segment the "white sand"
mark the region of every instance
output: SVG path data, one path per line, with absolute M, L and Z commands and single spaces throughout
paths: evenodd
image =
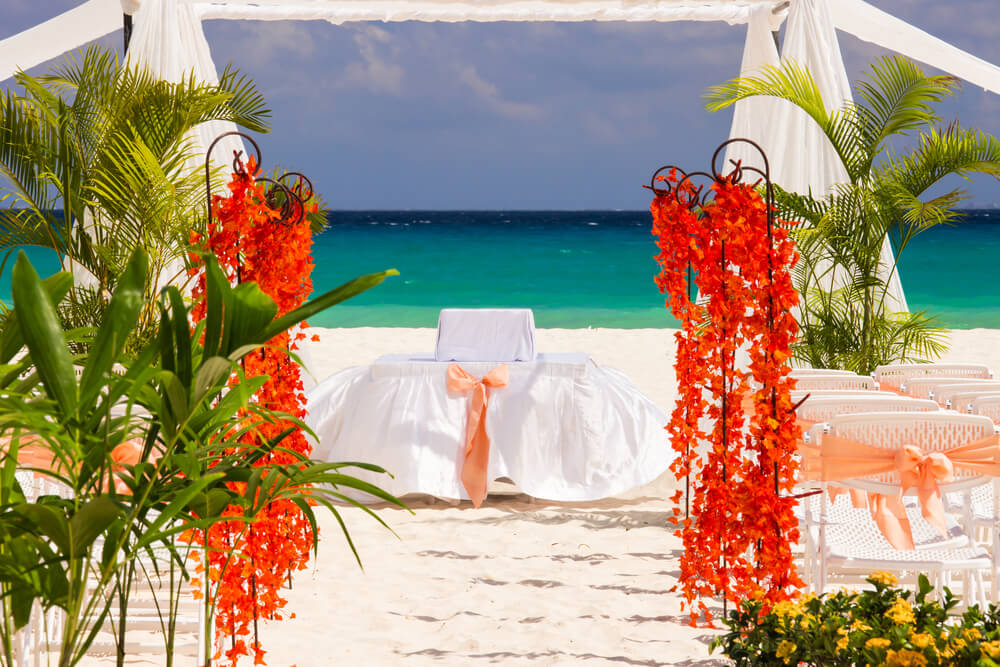
M 679 608 L 679 596 L 668 591 L 677 581 L 680 544 L 667 527 L 669 504 L 662 500 L 671 480 L 662 480 L 622 498 L 582 504 L 530 503 L 523 495 L 492 496 L 479 511 L 466 502 L 456 507 L 415 499 L 412 514 L 388 507 L 376 510 L 399 535 L 398 540 L 356 509 L 343 511 L 366 568 L 363 573 L 356 567 L 333 519 L 323 518 L 319 556 L 314 571 L 299 573 L 287 598 L 295 619 L 265 625 L 261 637 L 269 665 L 308 667 L 328 665 L 588 665 L 701 665 L 724 664 L 708 655 L 709 630 L 688 628 Z M 538 330 L 537 345 L 540 351 L 586 351 L 599 363 L 621 368 L 665 410 L 670 410 L 674 394 L 672 331 L 595 329 L 591 330 Z M 386 352 L 430 352 L 434 346 L 434 329 L 363 329 L 318 330 L 323 340 L 309 354 L 321 378 L 350 365 L 367 364 Z M 954 331 L 947 360 L 984 362 L 1000 372 L 1000 330 Z

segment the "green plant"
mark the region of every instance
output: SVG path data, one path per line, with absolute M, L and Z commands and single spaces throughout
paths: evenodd
M 64 269 L 72 272 L 76 280 L 68 299 L 60 304 L 62 320 L 74 326 L 96 326 L 135 247 L 143 248 L 150 262 L 139 326 L 129 346 L 134 352 L 155 328 L 156 310 L 152 305 L 162 286 L 184 282 L 185 255 L 190 232 L 205 224 L 203 158 L 186 139 L 194 126 L 210 120 L 227 120 L 255 132 L 267 132 L 270 112 L 252 82 L 227 67 L 216 86 L 199 82 L 192 75 L 177 83 L 161 81 L 147 70 L 120 64 L 115 53 L 91 46 L 80 57 L 72 56 L 49 74 L 35 78 L 19 72 L 16 79 L 24 91 L 19 95 L 11 89 L 0 92 L 0 204 L 0 235 L 1 273 L 15 248 L 36 246 L 57 251 Z
M 709 89 L 706 108 L 715 112 L 752 96 L 773 96 L 797 105 L 820 127 L 846 171 L 849 180 L 827 193 L 797 194 L 775 187 L 778 217 L 804 223 L 795 233 L 801 257 L 794 280 L 802 297 L 799 318 L 801 336 L 794 353 L 798 359 L 815 367 L 844 368 L 868 374 L 879 364 L 935 358 L 945 350 L 945 331 L 928 312 L 895 312 L 888 282 L 909 242 L 918 234 L 937 225 L 954 223 L 959 215 L 953 208 L 968 196 L 959 188 L 931 197 L 926 192 L 950 175 L 986 174 L 1000 178 L 1000 141 L 979 130 L 962 128 L 956 123 L 943 127 L 934 107 L 957 89 L 957 79 L 945 76 L 928 76 L 915 64 L 899 56 L 877 60 L 855 90 L 856 102 L 830 113 L 810 72 L 792 63 L 766 68 L 760 76 L 737 79 Z M 900 154 L 895 143 L 910 133 L 917 133 L 915 149 Z M 896 257 L 890 266 L 882 257 L 883 248 L 890 237 Z
M 144 578 L 158 597 L 167 650 L 167 664 L 171 664 L 176 610 L 188 554 L 199 544 L 177 540 L 183 532 L 204 530 L 220 520 L 226 506 L 239 505 L 243 515 L 223 518 L 252 524 L 256 512 L 279 497 L 292 500 L 315 526 L 314 506 L 326 507 L 340 519 L 333 500 L 353 502 L 339 491 L 349 487 L 402 506 L 396 498 L 344 472 L 345 466 L 385 472 L 376 466 L 357 463 L 319 463 L 292 452 L 294 463 L 251 466 L 280 445 L 289 432 L 248 447 L 239 440 L 262 420 L 285 419 L 305 428 L 301 422 L 250 403 L 250 397 L 265 378 L 244 378 L 238 361 L 283 331 L 314 314 L 380 283 L 391 271 L 360 277 L 278 318 L 275 303 L 252 282 L 231 287 L 212 257 L 207 257 L 207 311 L 204 323 L 191 330 L 188 309 L 177 287 L 167 287 L 154 305 L 159 318 L 157 333 L 133 360 L 125 354 L 125 343 L 139 324 L 149 263 L 140 248 L 127 263 L 95 333 L 88 339 L 86 359 L 75 356 L 67 344 L 87 334 L 62 328 L 55 307 L 69 292 L 73 279 L 65 272 L 42 281 L 22 252 L 13 269 L 14 306 L 0 332 L 0 437 L 7 442 L 0 455 L 0 656 L 12 665 L 12 635 L 27 623 L 34 603 L 62 611 L 64 621 L 57 648 L 60 667 L 77 664 L 114 608 L 122 619 L 127 617 L 129 592 Z M 67 488 L 66 496 L 42 495 L 30 503 L 16 473 L 30 470 Z M 206 595 L 206 655 L 210 655 L 212 595 Z M 165 601 L 152 585 L 152 578 L 167 580 Z M 118 626 L 119 664 L 124 660 L 124 624 Z M 131 458 L 119 456 L 123 448 L 132 452 Z M 344 527 L 350 548 L 358 555 Z
M 897 578 L 886 572 L 876 572 L 867 579 L 874 590 L 839 592 L 820 596 L 806 595 L 795 601 L 780 602 L 765 612 L 759 600 L 746 600 L 723 621 L 730 631 L 715 638 L 710 646 L 713 652 L 718 648 L 737 665 L 805 665 L 826 666 L 883 665 L 890 667 L 980 666 L 995 667 L 1000 661 L 1000 608 L 992 604 L 986 611 L 973 606 L 959 616 L 954 610 L 959 601 L 946 587 L 940 600 L 928 600 L 933 588 L 924 574 L 919 576 L 916 594 L 895 587 Z

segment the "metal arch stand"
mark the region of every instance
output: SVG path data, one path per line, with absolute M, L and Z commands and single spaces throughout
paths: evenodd
M 279 211 L 279 217 L 275 224 L 291 227 L 302 222 L 305 217 L 305 202 L 312 198 L 314 191 L 310 179 L 300 172 L 287 172 L 274 179 L 256 176 L 255 181 L 269 184 L 262 202 L 269 207 Z M 255 165 L 259 166 L 262 162 L 262 154 L 258 143 L 248 134 L 238 131 L 230 131 L 218 135 L 207 148 L 205 156 L 205 185 L 206 193 L 207 227 L 213 220 L 212 205 L 211 159 L 212 151 L 223 138 L 237 136 L 249 142 L 254 148 Z M 256 576 L 252 574 L 250 580 L 251 594 L 254 600 L 254 647 L 259 649 L 258 611 L 257 607 Z M 232 171 L 241 176 L 247 174 L 242 151 L 233 150 Z M 243 266 L 242 255 L 237 248 L 237 284 L 242 283 Z M 291 588 L 291 571 L 288 570 L 288 587 Z M 235 634 L 231 634 L 231 643 L 235 645 Z M 253 533 L 253 525 L 249 528 L 252 539 Z M 266 353 L 263 348 L 261 352 L 262 359 Z
M 675 165 L 665 165 L 654 172 L 647 187 L 657 196 L 673 196 L 677 202 L 690 210 L 703 209 L 713 197 L 713 187 L 706 188 L 704 183 L 695 187 L 693 178 L 707 179 L 710 184 L 741 184 L 748 173 L 759 177 L 757 184 L 763 183 L 766 211 L 768 246 L 768 281 L 773 285 L 774 268 L 773 263 L 773 228 L 775 224 L 773 184 L 770 175 L 770 166 L 766 153 L 760 145 L 752 140 L 743 138 L 732 138 L 717 146 L 711 160 L 711 172 L 699 171 L 687 172 Z M 740 161 L 731 161 L 732 169 L 725 175 L 718 166 L 719 158 L 727 147 L 735 143 L 749 144 L 758 152 L 763 162 L 763 168 L 743 165 Z M 723 345 L 722 384 L 722 398 L 723 450 L 728 451 L 728 434 L 726 426 L 727 369 L 731 378 L 735 370 L 735 357 L 726 358 Z M 769 290 L 767 309 L 770 334 L 775 334 L 775 307 L 773 297 Z M 688 297 L 693 301 L 696 287 L 692 268 L 689 263 L 687 271 Z M 690 518 L 690 469 L 685 478 L 685 515 Z M 664 171 L 671 171 L 682 176 L 675 184 L 657 179 Z M 721 244 L 721 264 L 724 272 L 729 271 L 725 249 L 725 241 Z M 773 473 L 775 495 L 779 494 L 779 485 L 777 463 L 775 463 Z M 771 387 L 771 400 L 772 414 L 776 414 L 776 389 Z M 723 614 L 727 609 L 727 598 L 723 595 Z M 723 481 L 726 482 L 727 470 L 723 462 Z M 727 329 L 723 325 L 722 332 L 725 339 Z M 725 556 L 721 564 L 725 568 Z

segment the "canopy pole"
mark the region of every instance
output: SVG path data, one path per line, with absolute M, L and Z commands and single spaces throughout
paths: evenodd
M 124 55 L 127 55 L 133 29 L 133 17 L 129 14 L 123 14 L 123 29 Z

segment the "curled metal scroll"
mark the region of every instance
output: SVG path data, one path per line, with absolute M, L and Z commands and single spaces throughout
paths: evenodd
M 298 172 L 288 172 L 274 179 L 258 176 L 257 181 L 268 185 L 264 197 L 264 203 L 269 207 L 279 212 L 278 223 L 290 227 L 300 223 L 305 216 L 305 204 L 313 195 L 313 188 L 311 182 L 305 175 Z M 230 131 L 217 136 L 207 149 L 205 157 L 205 178 L 208 222 L 212 223 L 211 155 L 214 148 L 223 139 L 230 136 L 238 136 L 247 141 L 254 147 L 255 163 L 258 167 L 262 162 L 262 154 L 259 146 L 253 138 L 243 132 Z M 242 151 L 233 150 L 232 172 L 243 176 L 247 174 Z M 294 176 L 298 181 L 290 187 L 284 181 Z
M 656 170 L 652 175 L 650 185 L 645 186 L 659 196 L 673 195 L 678 202 L 690 209 L 700 208 L 706 205 L 713 195 L 713 189 L 705 184 L 695 185 L 695 179 L 706 179 L 709 185 L 713 183 L 740 184 L 751 174 L 759 177 L 758 183 L 763 180 L 766 189 L 765 200 L 768 206 L 769 225 L 774 223 L 772 210 L 774 201 L 769 162 L 765 152 L 755 141 L 742 138 L 732 138 L 719 145 L 711 157 L 711 172 L 700 171 L 686 172 L 675 165 L 666 165 Z M 735 143 L 745 143 L 756 149 L 763 162 L 763 169 L 745 165 L 740 161 L 731 161 L 732 169 L 724 174 L 717 163 L 727 147 Z M 662 176 L 664 172 L 673 173 L 675 177 L 673 182 Z
M 766 207 L 768 244 L 773 247 L 773 226 L 777 223 L 774 213 L 774 191 L 770 175 L 770 166 L 766 153 L 758 143 L 746 138 L 732 138 L 719 145 L 713 154 L 711 162 L 711 172 L 700 171 L 688 172 L 674 165 L 666 165 L 655 171 L 647 188 L 653 191 L 655 196 L 673 196 L 677 202 L 691 210 L 704 208 L 714 195 L 715 188 L 706 187 L 706 183 L 696 184 L 696 180 L 707 179 L 708 185 L 721 184 L 735 185 L 742 183 L 752 175 L 758 177 L 753 188 L 763 183 L 765 190 L 764 196 Z M 726 148 L 735 143 L 749 144 L 758 152 L 763 163 L 763 168 L 748 166 L 737 160 L 731 161 L 731 171 L 723 173 L 718 163 Z M 768 301 L 768 321 L 774 327 L 775 307 L 773 300 Z M 772 257 L 768 253 L 768 277 L 773 281 Z M 723 241 L 721 259 L 723 267 L 728 267 Z M 775 463 L 775 494 L 780 496 L 777 471 Z M 776 414 L 775 393 L 772 387 L 771 399 L 772 409 Z M 794 410 L 801 405 L 801 401 L 788 413 L 787 418 L 794 418 Z M 688 491 L 686 498 L 690 496 L 690 472 L 688 476 Z M 723 420 L 725 420 L 725 400 L 723 396 Z M 723 384 L 726 380 L 726 367 L 723 371 Z M 689 286 L 693 278 L 689 268 Z M 727 447 L 728 443 L 724 440 L 723 446 Z

